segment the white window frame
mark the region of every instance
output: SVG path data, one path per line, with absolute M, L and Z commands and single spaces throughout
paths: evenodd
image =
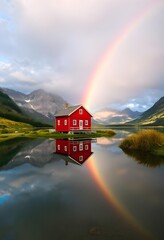
M 88 150 L 89 149 L 88 145 L 89 144 L 85 145 L 85 150 Z
M 76 126 L 77 124 L 77 120 L 73 119 L 73 126 Z
M 58 119 L 58 126 L 60 126 L 60 119 Z
M 64 151 L 67 151 L 67 146 L 64 146 Z
M 79 114 L 82 115 L 83 113 L 83 109 L 79 109 Z
M 79 146 L 79 151 L 83 151 L 83 143 L 80 143 Z
M 57 148 L 59 151 L 60 149 L 60 145 L 58 143 Z
M 64 120 L 64 125 L 67 125 L 67 119 Z
M 79 156 L 79 161 L 82 162 L 83 160 L 83 156 L 81 156 L 83 155 Z
M 76 152 L 77 150 L 77 146 L 73 146 L 73 152 Z
M 88 126 L 88 120 L 85 120 L 85 125 Z

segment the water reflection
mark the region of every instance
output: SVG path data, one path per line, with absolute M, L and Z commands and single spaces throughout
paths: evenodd
M 3 170 L 11 169 L 20 165 L 28 163 L 36 167 L 42 167 L 46 164 L 52 161 L 57 160 L 57 158 L 54 158 L 53 151 L 54 153 L 54 141 L 50 140 L 37 139 L 17 138 L 4 142 L 3 141 L 0 145 L 0 169 Z
M 91 147 L 91 139 L 81 141 L 69 140 L 59 140 L 37 139 L 19 138 L 0 143 L 0 169 L 3 170 L 11 169 L 27 163 L 40 168 L 53 161 L 64 160 L 67 166 L 68 162 L 75 163 L 81 166 L 93 153 Z
M 57 139 L 56 141 L 55 139 L 55 151 L 56 155 L 60 156 L 65 162 L 65 165 L 68 165 L 69 162 L 74 163 L 80 165 L 82 165 L 93 153 L 91 149 L 91 139 L 83 140 L 74 140 L 64 139 L 66 140 L 61 139 Z
M 153 169 L 148 168 L 136 163 L 130 158 L 118 147 L 120 139 L 125 136 L 121 133 L 115 137 L 110 139 L 102 138 L 93 144 L 90 140 L 81 141 L 69 140 L 63 140 L 19 139 L 10 141 L 3 145 L 0 145 L 0 158 L 1 162 L 6 156 L 7 162 L 2 164 L 0 174 L 0 239 L 4 240 L 8 239 L 25 240 L 63 239 L 70 240 L 74 239 L 85 240 L 94 240 L 98 239 L 105 240 L 110 239 L 125 240 L 137 240 L 156 239 L 163 240 L 164 232 L 163 225 L 164 221 L 164 217 L 163 213 L 164 209 L 163 203 L 164 195 L 163 181 L 164 167 Z M 81 162 L 78 156 L 83 156 L 84 164 L 80 168 Z M 68 164 L 65 168 L 65 159 Z M 77 156 L 74 158 L 75 151 Z
M 0 167 L 4 166 L 5 165 L 13 159 L 17 154 L 18 153 L 19 153 L 24 146 L 25 145 L 32 141 L 31 139 L 21 138 L 17 138 L 15 139 L 11 139 L 7 141 L 1 142 L 0 145 Z
M 156 156 L 150 153 L 146 153 L 141 151 L 123 150 L 127 155 L 131 157 L 135 160 L 140 164 L 142 164 L 148 167 L 152 167 L 153 168 L 161 166 L 159 165 L 164 165 L 164 159 L 162 157 Z

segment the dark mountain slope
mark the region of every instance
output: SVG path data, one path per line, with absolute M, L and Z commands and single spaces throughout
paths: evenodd
M 16 103 L 5 93 L 1 90 L 0 91 L 0 117 L 2 117 L 11 120 L 19 122 L 22 122 L 30 124 L 34 126 L 44 126 L 47 124 L 44 124 L 34 120 L 34 119 L 28 117 Z
M 153 106 L 143 113 L 137 118 L 133 121 L 129 122 L 131 124 L 136 124 L 153 125 L 164 125 L 164 97 L 161 97 Z
M 22 112 L 21 110 L 17 105 L 8 95 L 4 93 L 0 90 L 0 111 L 2 112 L 4 109 L 4 113 L 12 113 L 10 112 L 21 114 Z
M 63 98 L 55 94 L 49 93 L 41 89 L 36 90 L 32 92 L 29 94 L 24 94 L 11 89 L 3 88 L 4 92 L 9 95 L 20 108 L 23 108 L 26 113 L 33 117 L 44 121 L 46 120 L 47 122 L 52 121 L 50 122 L 54 121 L 54 116 L 56 112 L 64 108 L 67 103 Z

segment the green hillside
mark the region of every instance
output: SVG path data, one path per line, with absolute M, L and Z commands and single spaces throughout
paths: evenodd
M 0 117 L 3 118 L 11 120 L 17 122 L 21 122 L 33 125 L 34 126 L 40 127 L 49 126 L 48 124 L 41 123 L 38 121 L 36 121 L 25 114 L 21 109 L 8 95 L 4 93 L 0 90 Z
M 138 124 L 147 125 L 160 126 L 164 126 L 164 97 L 162 97 L 150 108 L 133 121 L 129 122 L 131 124 Z
M 4 131 L 4 134 L 6 129 L 11 130 L 18 130 L 24 128 L 24 129 L 28 128 L 32 128 L 32 125 L 26 123 L 13 121 L 8 119 L 2 118 L 0 116 L 0 133 L 3 133 Z
M 11 98 L 6 94 L 1 91 L 0 92 L 0 111 L 3 112 L 5 113 L 3 114 L 12 113 L 10 112 L 17 113 L 21 114 L 21 110 Z

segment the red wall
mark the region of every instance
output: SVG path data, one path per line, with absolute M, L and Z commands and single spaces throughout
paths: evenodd
M 83 124 L 83 128 L 81 130 L 91 130 L 91 115 L 86 111 L 84 107 L 81 106 L 81 107 L 74 112 L 69 116 L 60 117 L 56 117 L 56 131 L 59 132 L 67 132 L 75 130 L 80 130 L 79 128 L 79 121 L 82 120 Z M 64 120 L 67 120 L 67 125 L 64 125 Z M 73 125 L 73 120 L 76 120 L 76 125 Z M 88 126 L 85 121 L 85 120 L 88 120 Z M 80 109 L 82 109 L 82 114 L 80 114 Z M 60 125 L 58 125 L 58 120 L 60 120 Z
M 67 155 L 69 154 L 69 141 L 67 140 L 60 139 L 56 139 L 56 147 L 55 145 L 56 149 L 56 153 L 59 153 Z M 66 149 L 67 147 L 67 151 Z
M 56 131 L 59 132 L 68 132 L 69 130 L 69 118 L 66 116 L 62 117 L 56 117 Z M 64 121 L 67 120 L 67 125 L 64 124 Z M 60 120 L 60 125 L 58 124 L 58 120 Z
M 73 140 L 66 140 L 56 139 L 56 144 L 55 149 L 56 147 L 56 153 L 58 153 L 70 156 L 72 158 L 81 164 L 92 154 L 91 149 L 91 140 L 77 141 Z M 82 162 L 81 160 L 80 162 L 79 158 L 81 155 L 83 158 Z M 75 146 L 76 150 L 74 148 Z
M 82 162 L 86 160 L 91 154 L 91 141 L 87 140 L 89 141 L 77 141 L 77 143 L 71 144 L 70 145 L 70 153 L 69 155 L 74 159 L 79 162 L 80 162 L 79 160 L 79 156 L 83 156 L 83 160 Z M 73 146 L 77 146 L 77 150 L 75 151 L 73 151 Z M 80 150 L 80 144 L 82 144 L 83 148 L 83 150 Z M 87 150 L 86 148 L 87 145 Z

